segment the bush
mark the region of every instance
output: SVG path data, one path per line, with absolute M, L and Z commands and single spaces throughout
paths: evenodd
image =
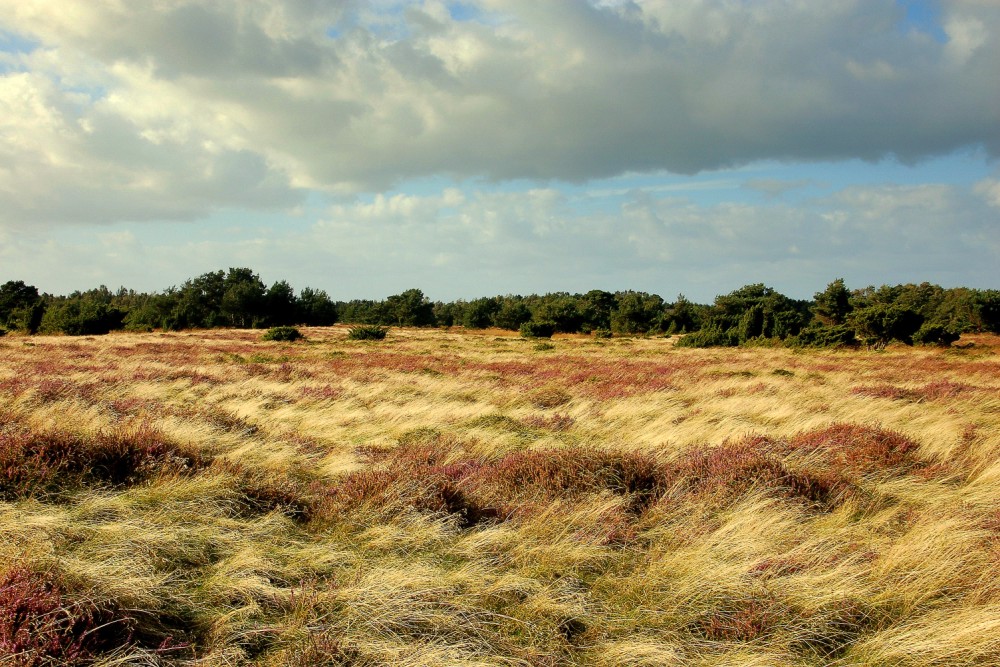
M 267 341 L 274 341 L 293 342 L 304 337 L 297 328 L 290 326 L 279 326 L 271 328 L 262 336 L 262 340 Z
M 612 338 L 613 335 L 611 330 L 606 328 L 598 328 L 593 331 L 594 338 L 599 339 L 605 339 Z
M 739 337 L 734 329 L 725 330 L 715 327 L 710 327 L 682 337 L 677 341 L 676 345 L 680 347 L 705 347 L 724 346 L 731 347 L 739 344 Z
M 519 331 L 521 336 L 527 338 L 551 338 L 556 329 L 555 323 L 550 321 L 533 321 L 523 323 L 520 327 Z
M 857 344 L 854 330 L 846 325 L 820 326 L 808 326 L 798 334 L 787 339 L 786 344 L 790 347 L 813 347 L 817 348 L 853 346 Z
M 913 343 L 923 345 L 938 345 L 946 348 L 959 339 L 961 333 L 940 323 L 925 323 L 921 327 L 913 336 Z
M 363 325 L 351 328 L 348 332 L 348 339 L 353 340 L 382 340 L 386 338 L 388 331 L 386 327 L 375 325 Z

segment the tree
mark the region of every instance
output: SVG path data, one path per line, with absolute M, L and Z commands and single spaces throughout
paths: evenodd
M 913 344 L 913 336 L 920 328 L 923 320 L 918 312 L 892 305 L 877 304 L 855 310 L 850 314 L 848 320 L 858 336 L 870 349 L 883 349 L 889 342 L 896 340 L 909 345 Z
M 424 295 L 420 289 L 409 289 L 400 294 L 388 297 L 386 301 L 386 310 L 396 326 L 429 326 L 434 324 L 433 304 Z
M 608 331 L 611 327 L 611 316 L 616 304 L 614 293 L 601 290 L 591 290 L 581 298 L 579 307 L 585 329 L 594 330 L 603 329 Z
M 683 294 L 679 294 L 673 304 L 665 309 L 664 324 L 668 333 L 684 333 L 698 329 L 699 315 L 698 309 L 705 306 L 696 306 L 689 301 Z
M 265 298 L 265 285 L 255 273 L 249 268 L 230 268 L 223 282 L 223 292 L 220 312 L 230 326 L 241 328 L 247 328 L 260 324 L 263 318 Z
M 175 329 L 196 328 L 209 328 L 222 324 L 221 311 L 221 304 L 225 289 L 225 272 L 219 271 L 209 272 L 185 282 L 179 291 L 174 308 L 165 324 L 165 328 Z
M 825 291 L 814 294 L 815 303 L 813 310 L 816 317 L 822 324 L 835 326 L 844 324 L 849 314 L 853 308 L 850 302 L 851 293 L 846 287 L 843 279 L 839 278 L 828 284 Z
M 300 293 L 296 301 L 297 320 L 311 326 L 328 326 L 337 322 L 337 313 L 336 306 L 325 291 L 306 287 Z
M 9 330 L 16 330 L 28 333 L 36 333 L 40 325 L 44 310 L 44 303 L 41 298 L 36 287 L 26 284 L 22 281 L 9 281 L 0 286 L 0 327 Z
M 40 331 L 48 333 L 65 333 L 71 335 L 99 335 L 122 328 L 124 319 L 126 313 L 112 304 L 113 294 L 103 285 L 98 288 L 82 292 L 75 292 L 66 297 L 53 298 L 46 308 L 39 327 Z
M 468 303 L 465 308 L 462 317 L 462 325 L 467 328 L 473 328 L 482 329 L 491 326 L 495 314 L 499 311 L 501 306 L 499 298 L 493 297 L 487 297 L 473 300 Z
M 521 325 L 531 320 L 532 315 L 530 310 L 521 297 L 505 296 L 502 300 L 500 308 L 493 316 L 493 322 L 494 326 L 504 329 L 511 330 L 519 330 Z
M 617 334 L 626 334 L 647 333 L 661 328 L 664 311 L 662 298 L 656 295 L 652 295 L 642 292 L 627 291 L 617 293 L 615 309 L 611 312 L 611 330 Z
M 296 300 L 293 289 L 288 282 L 281 280 L 274 283 L 267 291 L 264 296 L 264 318 L 271 327 L 288 326 L 296 323 L 298 312 Z
M 557 332 L 570 333 L 579 331 L 583 321 L 583 317 L 579 309 L 576 297 L 566 293 L 555 293 L 546 295 L 537 301 L 532 311 L 532 320 L 538 322 L 554 322 Z

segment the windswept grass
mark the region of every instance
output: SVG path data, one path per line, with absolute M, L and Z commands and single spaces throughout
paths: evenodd
M 395 330 L 378 345 L 351 340 L 347 328 L 304 329 L 306 343 L 264 342 L 248 331 L 0 339 L 0 664 L 23 665 L 843 665 L 1000 665 L 1000 340 L 982 335 L 951 349 L 889 348 L 886 352 L 676 349 L 668 339 L 561 337 L 542 354 L 522 339 L 441 331 Z

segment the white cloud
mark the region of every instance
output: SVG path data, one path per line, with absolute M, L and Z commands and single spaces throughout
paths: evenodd
M 975 184 L 974 191 L 984 199 L 990 205 L 995 208 L 1000 208 L 1000 178 L 988 178 L 980 181 Z
M 1000 255 L 1000 216 L 971 188 L 933 184 L 929 186 L 852 186 L 794 207 L 775 199 L 756 203 L 699 203 L 687 197 L 636 191 L 622 199 L 617 195 L 598 206 L 545 187 L 528 193 L 446 189 L 430 194 L 390 196 L 330 207 L 317 222 L 300 221 L 280 234 L 266 225 L 214 223 L 217 232 L 189 225 L 179 234 L 154 223 L 92 235 L 67 229 L 5 235 L 0 226 L 0 261 L 10 275 L 51 291 L 69 291 L 101 283 L 159 290 L 205 271 L 232 266 L 251 266 L 268 282 L 285 278 L 298 288 L 308 285 L 328 290 L 336 298 L 382 297 L 416 286 L 438 299 L 553 290 L 642 289 L 670 297 L 680 292 L 704 302 L 749 282 L 763 281 L 790 295 L 807 298 L 841 275 L 853 286 L 926 280 L 947 285 L 995 287 L 995 258 Z
M 339 192 L 378 191 L 415 177 L 439 174 L 507 179 L 581 180 L 655 169 L 688 173 L 769 158 L 815 160 L 896 155 L 908 161 L 977 143 L 1000 153 L 1000 89 L 995 84 L 1000 19 L 996 4 L 967 2 L 946 5 L 947 45 L 896 28 L 902 13 L 893 0 L 729 3 L 720 0 L 607 3 L 473 0 L 472 20 L 453 19 L 442 2 L 349 2 L 254 0 L 119 2 L 108 0 L 0 0 L 0 28 L 42 44 L 0 79 L 5 122 L 0 131 L 4 163 L 21 167 L 0 173 L 3 221 L 89 219 L 188 218 L 222 206 L 290 206 L 296 199 L 293 185 Z

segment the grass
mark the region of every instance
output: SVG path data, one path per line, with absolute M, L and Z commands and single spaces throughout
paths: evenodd
M 672 339 L 562 337 L 543 355 L 513 339 L 451 331 L 397 329 L 378 346 L 351 341 L 346 327 L 304 329 L 309 345 L 262 341 L 251 331 L 119 334 L 85 339 L 5 336 L 0 342 L 0 665 L 142 665 L 1000 665 L 1000 379 L 1000 339 L 967 336 L 953 349 L 890 348 L 883 352 L 675 349 Z

